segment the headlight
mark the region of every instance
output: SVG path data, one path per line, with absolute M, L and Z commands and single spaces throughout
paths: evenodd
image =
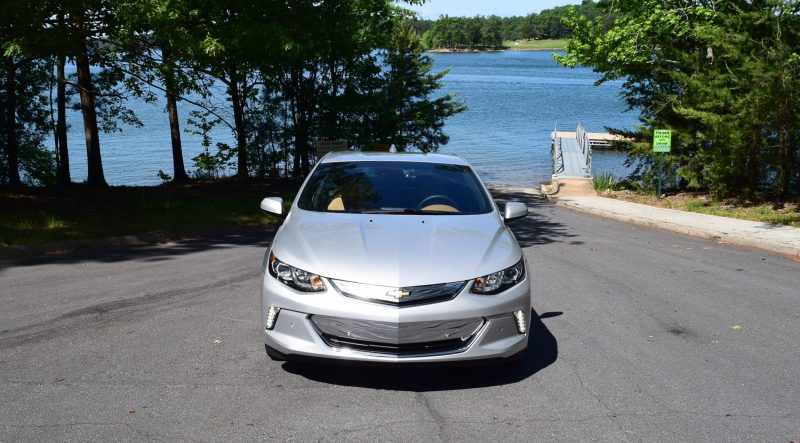
M 490 295 L 499 293 L 519 283 L 524 279 L 525 273 L 524 261 L 522 259 L 513 266 L 501 271 L 496 272 L 474 279 L 472 287 L 470 290 L 473 294 Z
M 271 253 L 268 265 L 268 270 L 271 276 L 283 283 L 297 290 L 305 292 L 320 292 L 325 290 L 326 288 L 320 276 L 291 266 L 277 259 L 275 255 Z

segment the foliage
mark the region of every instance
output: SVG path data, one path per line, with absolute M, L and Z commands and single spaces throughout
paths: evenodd
M 120 48 L 119 57 L 125 64 L 127 79 L 127 89 L 134 91 L 137 97 L 148 96 L 141 86 L 146 85 L 161 91 L 166 99 L 166 110 L 169 116 L 171 142 L 173 154 L 173 172 L 175 181 L 184 181 L 188 179 L 184 166 L 178 105 L 182 98 L 198 107 L 210 110 L 206 100 L 210 95 L 211 80 L 197 70 L 192 68 L 193 54 L 201 52 L 201 40 L 195 32 L 196 21 L 190 1 L 163 0 L 137 1 L 120 1 L 118 13 L 122 18 L 122 25 L 116 38 L 117 43 Z M 194 99 L 186 99 L 191 93 Z
M 30 185 L 49 185 L 55 182 L 55 158 L 53 152 L 44 147 L 44 141 L 50 133 L 50 119 L 48 99 L 50 65 L 44 60 L 13 57 L 13 64 L 17 72 L 26 71 L 26 76 L 16 76 L 15 92 L 17 105 L 15 109 L 16 128 L 15 132 L 18 146 L 19 170 L 22 183 Z M 8 135 L 7 122 L 7 64 L 3 63 L 0 67 L 0 111 L 0 145 L 6 148 Z M 9 166 L 7 149 L 0 149 L 0 187 L 9 185 Z
M 599 193 L 608 190 L 613 190 L 615 187 L 615 179 L 613 174 L 609 172 L 603 172 L 594 175 L 592 179 L 593 189 Z
M 235 151 L 229 145 L 222 143 L 217 143 L 217 148 L 216 152 L 212 154 L 206 145 L 203 152 L 192 158 L 196 169 L 194 172 L 194 178 L 201 179 L 210 179 L 208 180 L 218 179 L 223 176 L 223 172 L 234 166 L 232 160 L 235 155 Z
M 352 146 L 367 147 L 387 140 L 429 151 L 448 141 L 442 129 L 444 119 L 463 108 L 449 95 L 435 97 L 444 73 L 430 74 L 430 59 L 422 55 L 417 35 L 404 24 L 401 41 L 394 31 L 411 16 L 391 0 L 349 0 L 335 1 L 297 0 L 253 2 L 246 0 L 47 0 L 26 6 L 22 0 L 11 0 L 0 8 L 0 46 L 6 59 L 24 60 L 45 67 L 35 93 L 6 94 L 18 98 L 18 135 L 9 130 L 8 138 L 19 142 L 0 152 L 0 170 L 19 169 L 40 184 L 52 181 L 44 172 L 52 155 L 33 155 L 44 151 L 46 133 L 57 134 L 55 117 L 43 112 L 29 117 L 24 112 L 59 108 L 73 96 L 81 98 L 72 105 L 83 113 L 89 167 L 88 184 L 105 187 L 98 132 L 125 131 L 125 126 L 142 124 L 126 106 L 130 99 L 154 101 L 158 92 L 167 98 L 176 181 L 184 175 L 177 107 L 179 102 L 189 102 L 197 107 L 188 117 L 189 130 L 203 136 L 204 152 L 194 158 L 197 176 L 218 178 L 234 167 L 239 178 L 256 177 L 274 179 L 307 174 L 315 159 L 315 144 L 321 140 L 347 139 Z M 54 62 L 76 64 L 79 76 L 65 79 L 65 92 L 55 94 Z M 211 130 L 219 124 L 230 129 L 236 141 L 230 146 L 211 139 Z M 479 32 L 499 38 L 501 21 L 489 20 Z M 212 103 L 213 89 L 225 90 L 226 103 Z M 5 159 L 23 155 L 21 167 L 9 168 Z M 17 64 L 12 73 L 18 77 L 25 71 Z
M 368 150 L 376 144 L 395 144 L 400 149 L 436 150 L 448 140 L 442 129 L 444 119 L 464 108 L 449 94 L 433 98 L 445 73 L 431 74 L 431 59 L 422 54 L 418 35 L 410 26 L 407 11 L 397 8 L 376 9 L 370 1 L 352 0 L 338 5 L 335 11 L 326 11 L 324 3 L 319 9 L 302 10 L 302 19 L 284 20 L 291 23 L 302 22 L 304 26 L 284 29 L 286 40 L 294 43 L 281 61 L 261 70 L 263 87 L 258 96 L 256 109 L 247 112 L 249 155 L 255 160 L 250 172 L 260 177 L 301 176 L 307 172 L 314 153 L 314 145 L 321 140 L 347 140 L 349 146 Z M 330 27 L 335 22 L 337 32 Z
M 700 2 L 641 0 L 629 0 L 620 2 L 600 2 L 603 11 L 616 17 L 613 22 L 599 18 L 591 22 L 572 12 L 565 21 L 575 32 L 564 56 L 556 56 L 566 66 L 589 65 L 602 74 L 601 82 L 617 79 L 624 80 L 623 96 L 630 108 L 639 110 L 642 125 L 629 135 L 635 138 L 629 161 L 637 166 L 635 174 L 645 180 L 651 178 L 656 162 L 649 143 L 654 128 L 673 130 L 673 153 L 667 156 L 666 170 L 675 175 L 669 182 L 682 189 L 708 189 L 718 196 L 741 194 L 748 195 L 764 189 L 774 189 L 782 198 L 796 191 L 800 178 L 800 115 L 797 111 L 800 86 L 800 6 L 797 1 L 781 0 L 754 2 L 731 0 Z
M 173 179 L 170 175 L 166 173 L 162 170 L 158 170 L 157 176 L 163 183 L 167 183 Z
M 384 70 L 383 81 L 380 88 L 385 92 L 372 104 L 375 108 L 374 133 L 373 139 L 387 144 L 394 144 L 399 151 L 417 149 L 426 152 L 436 151 L 440 145 L 446 144 L 449 139 L 443 131 L 444 119 L 463 111 L 467 108 L 451 94 L 446 94 L 434 99 L 429 98 L 441 85 L 442 78 L 447 74 L 447 70 L 437 73 L 431 73 L 432 61 L 430 57 L 423 54 L 419 38 L 407 21 L 401 19 L 396 24 L 389 47 L 382 53 L 384 62 L 388 69 Z

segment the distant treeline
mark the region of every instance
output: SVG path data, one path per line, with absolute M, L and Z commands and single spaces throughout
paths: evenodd
M 495 16 L 456 17 L 442 16 L 436 20 L 419 20 L 414 23 L 414 27 L 422 36 L 422 44 L 429 49 L 475 47 L 487 46 L 492 47 L 501 46 L 504 41 L 527 39 L 563 39 L 572 37 L 572 30 L 562 22 L 562 18 L 566 17 L 569 11 L 574 8 L 579 16 L 593 20 L 602 14 L 595 1 L 585 0 L 579 5 L 558 7 L 544 10 L 539 13 L 532 13 L 526 16 L 501 17 Z

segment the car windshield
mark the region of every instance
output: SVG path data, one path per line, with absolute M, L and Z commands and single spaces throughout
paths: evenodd
M 298 204 L 301 209 L 320 212 L 407 214 L 436 214 L 459 215 L 490 213 L 493 208 L 478 179 L 469 167 L 460 165 L 415 162 L 379 161 L 328 162 L 318 166 L 301 193 Z

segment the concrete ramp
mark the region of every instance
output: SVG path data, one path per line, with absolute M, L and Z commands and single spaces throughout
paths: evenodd
M 549 189 L 543 185 L 542 188 L 542 192 L 546 194 L 557 198 L 570 197 L 574 197 L 597 196 L 596 192 L 593 187 L 592 180 L 587 178 L 567 179 L 558 178 L 554 176 Z

